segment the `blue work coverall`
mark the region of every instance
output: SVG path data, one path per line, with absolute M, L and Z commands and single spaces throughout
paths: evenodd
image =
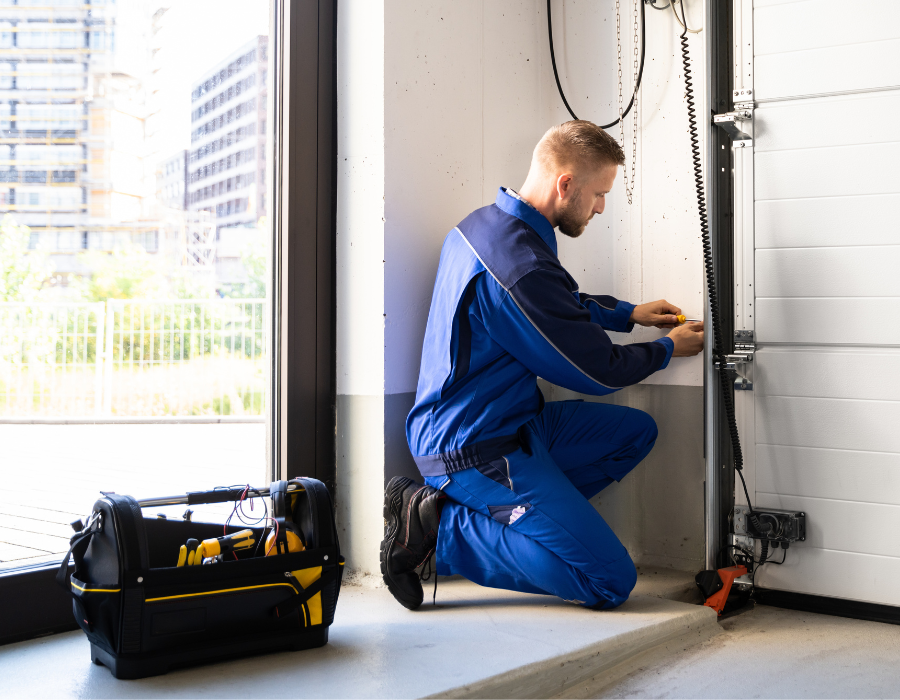
M 623 545 L 588 500 L 613 481 L 621 479 L 650 452 L 658 435 L 654 420 L 644 412 L 620 406 L 587 402 L 544 402 L 536 377 L 584 394 L 603 395 L 638 382 L 667 366 L 675 346 L 669 338 L 621 346 L 612 343 L 605 330 L 629 332 L 634 305 L 610 297 L 583 294 L 559 261 L 554 229 L 543 215 L 511 191 L 501 188 L 494 204 L 472 212 L 444 240 L 427 326 L 415 404 L 407 419 L 407 439 L 425 481 L 446 494 L 437 541 L 438 574 L 459 574 L 484 586 L 551 595 L 594 608 L 611 608 L 625 601 L 636 583 L 636 569 Z

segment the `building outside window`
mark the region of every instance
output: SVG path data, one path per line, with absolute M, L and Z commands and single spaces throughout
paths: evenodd
M 266 418 L 269 410 L 268 355 L 270 309 L 266 295 L 270 233 L 265 205 L 265 122 L 268 96 L 268 31 L 272 11 L 268 0 L 194 0 L 180 4 L 155 0 L 0 0 L 0 395 L 0 442 L 14 452 L 16 444 L 32 445 L 27 466 L 3 472 L 8 487 L 26 496 L 33 478 L 67 485 L 32 512 L 34 522 L 23 530 L 5 527 L 7 512 L 0 510 L 0 569 L 61 557 L 68 547 L 67 524 L 90 508 L 100 488 L 142 496 L 241 482 L 267 483 Z

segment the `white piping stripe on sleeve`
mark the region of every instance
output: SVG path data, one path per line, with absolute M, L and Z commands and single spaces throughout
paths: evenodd
M 504 289 L 520 311 L 532 326 L 557 353 L 571 365 L 588 379 L 593 382 L 607 389 L 620 389 L 623 387 L 613 387 L 606 385 L 592 377 L 575 363 L 553 343 L 533 321 L 519 303 L 509 289 L 505 287 L 484 262 L 458 227 L 454 227 L 482 265 L 500 286 Z
M 616 310 L 615 307 L 606 307 L 601 304 L 594 299 L 588 299 L 587 302 L 590 303 L 595 303 L 599 307 L 605 310 L 614 311 Z

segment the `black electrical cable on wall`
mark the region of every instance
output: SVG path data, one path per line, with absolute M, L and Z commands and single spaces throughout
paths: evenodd
M 703 253 L 713 334 L 713 362 L 720 362 L 719 381 L 732 445 L 735 468 L 742 484 L 749 510 L 748 519 L 760 535 L 771 530 L 771 525 L 762 526 L 754 511 L 743 474 L 743 456 L 736 419 L 733 397 L 731 391 L 731 377 L 725 366 L 722 337 L 719 319 L 719 309 L 715 276 L 705 199 L 702 164 L 699 146 L 699 140 L 690 64 L 685 9 L 682 1 L 683 30 L 680 36 L 686 93 L 686 97 L 694 177 L 698 203 Z M 759 564 L 764 564 L 768 553 L 768 539 L 763 539 L 763 553 Z
M 551 62 L 557 87 L 561 98 L 568 112 L 574 120 L 578 119 L 568 102 L 561 84 L 556 63 L 553 40 L 551 0 L 547 0 L 548 33 Z M 641 14 L 641 51 L 639 69 L 637 79 L 631 99 L 621 116 L 623 118 L 628 115 L 633 106 L 637 93 L 640 88 L 644 66 L 645 48 L 645 16 L 644 1 L 640 0 Z M 618 124 L 621 119 L 617 118 L 609 124 L 601 125 L 601 129 L 608 129 Z

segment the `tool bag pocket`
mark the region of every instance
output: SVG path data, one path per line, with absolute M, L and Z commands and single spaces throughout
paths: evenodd
M 272 484 L 271 491 L 279 494 L 281 526 L 273 516 L 265 526 L 251 527 L 143 517 L 141 503 L 127 496 L 108 494 L 96 502 L 87 525 L 70 540 L 70 554 L 76 566 L 69 578 L 67 555 L 61 566 L 56 579 L 72 593 L 74 617 L 91 642 L 92 659 L 108 666 L 116 677 L 134 678 L 166 672 L 170 667 L 266 651 L 307 648 L 327 643 L 328 627 L 332 624 L 342 580 L 343 567 L 330 495 L 322 482 L 305 478 Z M 224 548 L 213 564 L 181 565 L 180 547 L 195 539 Z M 248 491 L 243 488 L 190 493 L 181 501 L 190 505 L 234 501 L 248 496 Z M 273 541 L 287 522 L 303 544 L 300 551 L 265 548 L 267 538 Z M 240 530 L 251 530 L 255 546 L 245 546 Z M 228 542 L 242 542 L 241 548 L 224 549 Z
M 93 642 L 111 648 L 115 648 L 117 641 L 119 611 L 121 603 L 121 589 L 114 584 L 90 584 L 78 578 L 81 572 L 74 572 L 70 578 L 70 585 L 73 598 L 73 610 L 77 623 Z
M 201 572 L 192 571 L 193 567 L 148 571 L 144 577 L 141 634 L 141 648 L 144 652 L 171 649 L 225 638 L 277 633 L 299 633 L 332 620 L 342 568 L 334 553 L 327 559 L 335 563 L 328 567 L 322 557 L 329 556 L 319 550 L 266 559 L 252 559 L 203 567 Z

